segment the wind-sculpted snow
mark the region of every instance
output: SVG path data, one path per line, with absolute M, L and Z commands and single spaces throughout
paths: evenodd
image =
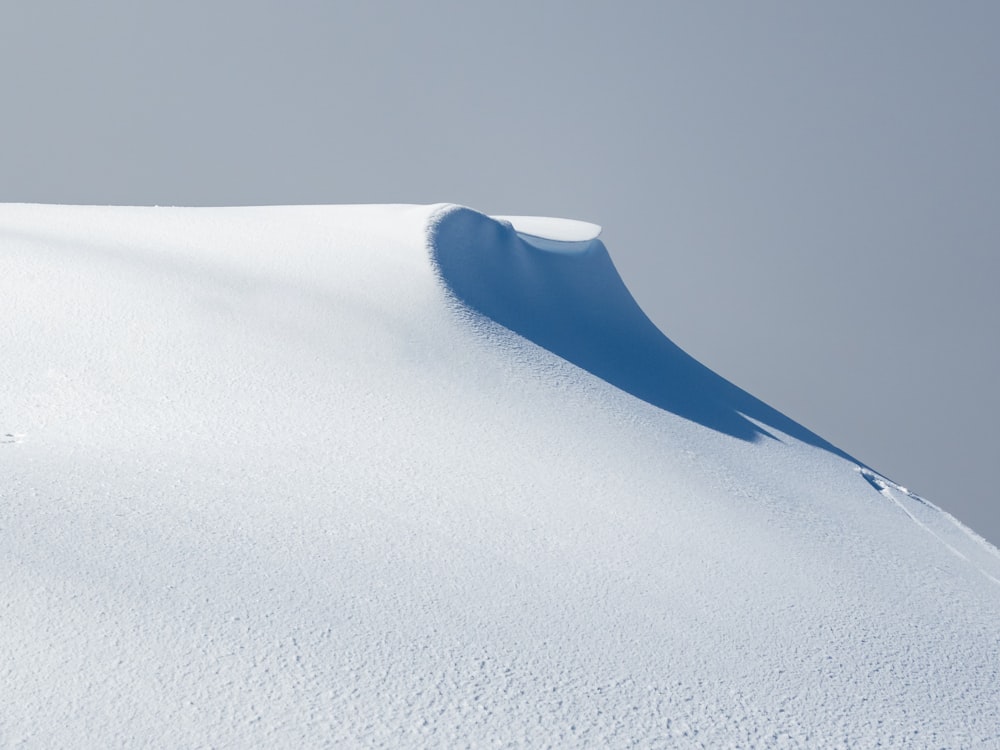
M 1000 561 L 995 550 L 927 501 L 851 459 L 685 356 L 641 315 L 600 242 L 542 250 L 524 243 L 510 225 L 451 205 L 186 209 L 2 206 L 0 215 L 0 563 L 0 747 L 556 747 L 991 747 L 1000 742 Z
M 430 245 L 443 280 L 456 297 L 472 309 L 644 401 L 718 431 L 740 438 L 774 437 L 769 428 L 850 458 L 833 446 L 700 364 L 663 335 L 641 311 L 619 276 L 602 242 L 572 243 L 574 252 L 557 252 L 549 241 L 545 246 L 515 232 L 513 227 L 466 208 L 448 207 L 435 218 Z

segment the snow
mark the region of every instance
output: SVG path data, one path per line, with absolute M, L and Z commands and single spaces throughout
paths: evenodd
M 554 220 L 496 219 L 451 205 L 187 209 L 0 206 L 0 315 L 5 327 L 0 368 L 0 644 L 0 745 L 14 747 L 637 746 L 641 747 L 994 746 L 1000 738 L 1000 552 L 940 510 L 693 361 L 651 325 L 627 292 L 596 233 Z
M 602 231 L 602 227 L 593 223 L 577 220 L 552 217 L 526 216 L 492 216 L 497 221 L 510 223 L 518 233 L 538 238 L 566 242 L 584 242 L 597 239 Z
M 586 252 L 594 240 L 598 238 L 602 231 L 602 226 L 578 220 L 535 216 L 491 216 L 494 220 L 503 224 L 510 224 L 524 243 L 538 249 L 556 253 L 575 254 Z

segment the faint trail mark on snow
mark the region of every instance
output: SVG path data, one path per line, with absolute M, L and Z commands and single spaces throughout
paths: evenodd
M 890 500 L 918 526 L 932 536 L 956 556 L 971 564 L 987 578 L 1000 586 L 1000 579 L 985 570 L 943 538 L 929 526 L 914 515 L 906 506 L 900 497 L 902 495 L 935 511 L 959 530 L 974 543 L 978 545 L 995 558 L 1000 559 L 1000 551 L 966 527 L 952 516 L 931 502 L 867 468 L 855 467 L 865 480 L 885 497 Z
M 14 444 L 23 442 L 24 434 L 16 433 L 4 433 L 0 438 L 0 444 Z

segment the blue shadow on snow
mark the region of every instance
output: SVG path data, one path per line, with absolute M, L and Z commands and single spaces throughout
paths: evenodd
M 663 335 L 641 310 L 620 277 L 602 241 L 567 244 L 565 253 L 531 245 L 509 225 L 467 208 L 449 207 L 438 215 L 430 228 L 430 249 L 438 271 L 449 291 L 466 306 L 643 401 L 719 432 L 747 441 L 774 436 L 767 427 L 857 463 L 852 457 L 698 362 Z

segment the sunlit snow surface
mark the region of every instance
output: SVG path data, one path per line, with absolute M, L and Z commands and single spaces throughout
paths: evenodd
M 406 206 L 179 209 L 0 206 L 0 747 L 634 746 L 639 747 L 1000 747 L 1000 556 L 946 514 L 704 369 L 643 322 L 596 236 L 546 238 L 585 244 L 569 252 L 533 244 L 525 227 L 450 206 Z

